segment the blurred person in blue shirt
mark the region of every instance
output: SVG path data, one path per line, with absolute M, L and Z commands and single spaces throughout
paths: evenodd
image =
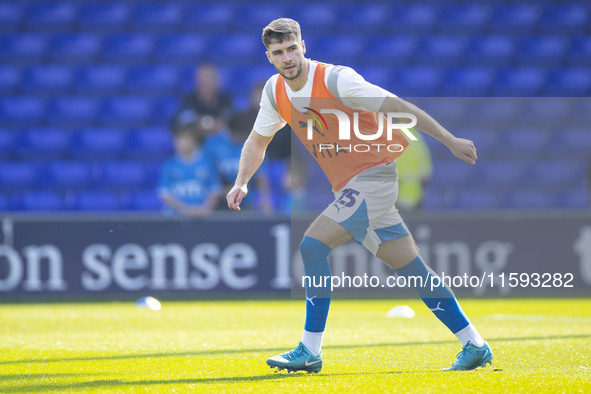
M 159 185 L 159 194 L 165 205 L 165 213 L 197 218 L 206 216 L 212 212 L 220 198 L 222 187 L 214 164 L 209 156 L 200 147 L 202 137 L 196 122 L 190 122 L 178 126 L 173 132 L 175 155 L 163 164 L 161 171 Z
M 230 130 L 223 130 L 208 137 L 204 145 L 204 150 L 214 165 L 224 187 L 226 192 L 230 190 L 238 173 L 238 169 L 242 148 L 251 130 L 252 125 L 256 118 L 256 114 L 251 111 L 247 111 L 237 113 L 230 117 L 228 124 Z M 244 209 L 257 209 L 268 215 L 273 212 L 273 205 L 269 190 L 269 184 L 264 164 L 257 172 L 254 178 L 255 182 L 247 198 L 243 201 L 242 205 Z M 225 202 L 221 201 L 219 208 L 224 210 L 227 209 Z

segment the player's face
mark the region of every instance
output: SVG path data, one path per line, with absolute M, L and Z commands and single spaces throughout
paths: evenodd
M 280 43 L 276 41 L 269 44 L 268 50 L 266 53 L 269 60 L 274 66 L 280 75 L 287 80 L 292 80 L 298 78 L 303 70 L 305 59 L 304 55 L 306 51 L 304 40 L 300 40 L 293 38 L 295 39 L 287 39 Z

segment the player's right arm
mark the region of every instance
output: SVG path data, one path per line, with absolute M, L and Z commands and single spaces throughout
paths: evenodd
M 247 185 L 250 180 L 262 163 L 264 159 L 266 149 L 273 137 L 264 136 L 253 130 L 250 134 L 243 147 L 239 164 L 238 174 L 234 185 L 226 196 L 228 208 L 240 211 L 240 204 L 242 200 L 248 192 Z
M 276 76 L 269 79 L 265 85 L 261 98 L 260 107 L 253 129 L 243 147 L 239 164 L 238 174 L 234 185 L 226 197 L 229 209 L 240 210 L 240 204 L 242 200 L 248 192 L 247 185 L 249 181 L 260 166 L 264 159 L 266 149 L 276 132 L 282 128 L 287 123 L 281 117 L 277 110 L 274 95 L 271 88 L 276 81 Z

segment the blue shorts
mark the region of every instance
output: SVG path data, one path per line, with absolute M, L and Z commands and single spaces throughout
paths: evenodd
M 363 244 L 372 254 L 376 255 L 379 245 L 383 242 L 408 236 L 409 232 L 400 215 L 395 205 L 398 192 L 398 176 L 396 166 L 396 161 L 365 170 L 349 181 L 343 189 L 335 193 L 335 200 L 321 213 L 342 225 L 356 241 Z

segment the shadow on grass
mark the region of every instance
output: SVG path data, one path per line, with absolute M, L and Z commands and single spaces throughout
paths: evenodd
M 315 374 L 299 373 L 295 374 L 275 373 L 262 375 L 218 378 L 182 379 L 160 380 L 150 380 L 128 381 L 115 379 L 105 380 L 96 380 L 85 382 L 75 383 L 71 383 L 27 384 L 5 388 L 0 388 L 0 392 L 41 392 L 45 391 L 58 392 L 66 390 L 89 389 L 104 389 L 127 386 L 150 386 L 196 384 L 218 384 L 241 383 L 292 379 L 300 379 L 308 376 L 312 378 L 319 377 L 352 376 L 387 375 L 407 373 L 434 373 L 439 371 L 394 371 L 390 372 L 370 372 L 322 374 Z M 63 374 L 56 374 L 58 378 Z M 51 377 L 50 373 L 45 377 Z
M 2 361 L 0 365 L 36 363 L 68 362 L 110 360 L 119 360 L 166 357 L 182 357 L 224 355 L 247 353 L 267 353 L 271 354 L 288 350 L 284 347 L 272 347 L 268 348 L 235 349 L 219 350 L 210 350 L 186 352 L 149 353 L 137 354 L 125 354 L 79 357 L 69 357 L 45 359 L 33 359 Z M 408 342 L 388 343 L 366 344 L 354 344 L 332 345 L 323 346 L 323 350 L 329 350 L 365 348 L 399 347 L 414 346 L 425 346 L 451 344 L 457 344 L 457 340 L 441 340 L 437 341 Z M 586 339 L 591 338 L 591 334 L 577 334 L 579 335 L 512 337 L 491 338 L 487 339 L 489 343 L 502 342 L 546 340 L 577 339 Z

